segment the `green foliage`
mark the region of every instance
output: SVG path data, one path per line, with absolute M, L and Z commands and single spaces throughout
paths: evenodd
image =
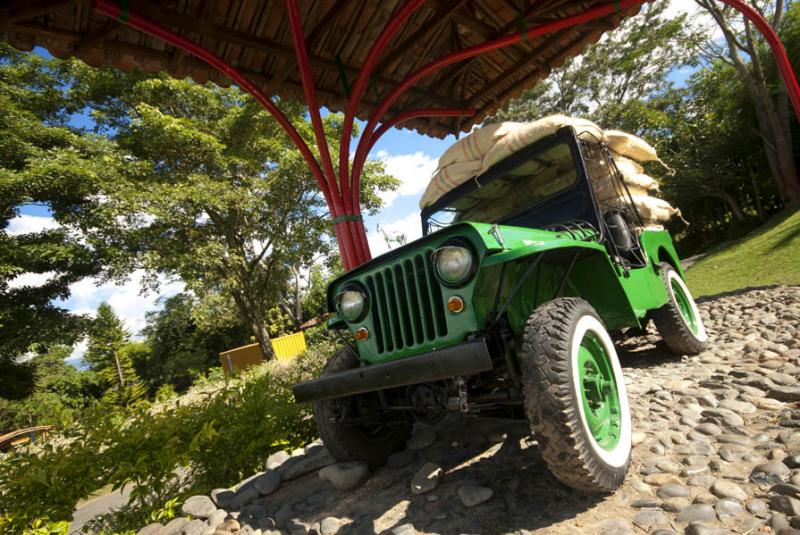
M 664 15 L 670 3 L 665 0 L 643 4 L 640 14 L 624 20 L 618 29 L 605 35 L 601 41 L 588 47 L 580 57 L 571 59 L 562 67 L 555 69 L 548 78 L 507 105 L 494 119 L 499 120 L 530 121 L 555 113 L 588 117 L 609 128 L 618 128 L 626 122 L 625 117 L 631 110 L 630 106 L 670 87 L 667 76 L 673 68 L 692 62 L 696 47 L 702 42 L 704 35 L 691 22 L 686 14 L 673 18 Z
M 38 518 L 69 519 L 76 503 L 108 483 L 115 488 L 132 484 L 132 504 L 124 516 L 125 525 L 115 525 L 108 531 L 138 528 L 164 509 L 170 500 L 232 484 L 257 470 L 275 449 L 301 446 L 313 438 L 315 432 L 309 406 L 294 404 L 291 385 L 318 373 L 330 350 L 326 348 L 309 352 L 290 366 L 280 363 L 267 363 L 237 379 L 218 385 L 214 396 L 196 398 L 190 403 L 168 403 L 156 409 L 140 403 L 126 410 L 104 407 L 93 410 L 73 426 L 36 449 L 25 449 L 0 460 L 0 517 L 7 519 L 0 532 L 16 534 Z M 181 482 L 174 476 L 180 467 L 186 472 Z
M 0 430 L 42 425 L 66 426 L 72 423 L 82 411 L 93 404 L 102 394 L 103 390 L 96 375 L 90 371 L 79 371 L 64 361 L 71 354 L 71 348 L 66 346 L 55 346 L 50 351 L 33 357 L 30 361 L 16 366 L 27 371 L 32 379 L 30 390 L 22 399 L 12 400 L 0 400 Z
M 800 285 L 800 210 L 784 210 L 761 227 L 741 239 L 712 251 L 688 270 L 687 275 L 690 288 L 696 296 L 711 295 L 743 288 L 779 284 Z
M 128 343 L 129 335 L 122 323 L 108 303 L 100 303 L 89 334 L 88 346 L 84 359 L 97 374 L 106 390 L 103 399 L 108 403 L 119 405 L 129 405 L 144 397 L 146 389 L 135 372 L 132 359 L 142 352 L 140 345 Z
M 330 252 L 332 229 L 316 181 L 295 147 L 274 120 L 248 96 L 235 87 L 226 89 L 158 76 L 146 79 L 106 70 L 102 75 L 94 74 L 81 82 L 100 127 L 114 130 L 114 139 L 131 157 L 123 177 L 108 186 L 104 208 L 117 226 L 101 228 L 92 243 L 111 243 L 128 254 L 118 257 L 121 269 L 145 268 L 150 275 L 150 282 L 156 286 L 158 273 L 180 278 L 201 302 L 211 301 L 215 306 L 202 306 L 214 316 L 234 309 L 261 345 L 267 356 L 270 352 L 267 312 L 279 304 L 293 266 L 311 263 L 316 256 Z M 363 180 L 366 210 L 371 212 L 381 205 L 377 192 L 396 187 L 398 182 L 385 174 L 379 162 L 369 164 Z M 312 138 L 303 107 L 282 101 L 282 109 L 307 140 Z M 333 115 L 326 117 L 327 132 L 334 148 L 341 128 L 341 118 Z
M 75 63 L 50 60 L 16 51 L 7 45 L 0 44 L 0 327 L 4 331 L 0 343 L 0 360 L 10 361 L 24 353 L 34 344 L 72 344 L 82 336 L 88 324 L 88 317 L 70 313 L 52 302 L 69 296 L 69 285 L 85 277 L 98 274 L 105 265 L 101 250 L 89 246 L 74 229 L 97 223 L 96 212 L 101 176 L 112 172 L 105 156 L 113 150 L 113 145 L 98 136 L 82 135 L 67 124 L 71 114 L 81 108 L 81 103 L 65 89 L 74 78 L 72 68 Z M 19 214 L 20 207 L 29 204 L 46 205 L 60 228 L 12 235 L 8 233 L 7 223 Z M 38 274 L 46 281 L 42 284 L 10 284 L 15 277 L 24 273 Z
M 156 392 L 161 386 L 169 384 L 179 392 L 183 392 L 190 386 L 195 375 L 205 373 L 209 368 L 219 365 L 219 352 L 247 343 L 249 329 L 236 320 L 208 322 L 200 325 L 196 319 L 198 301 L 186 293 L 181 293 L 164 300 L 162 309 L 146 314 L 147 325 L 141 333 L 146 341 L 132 358 L 137 373 L 147 384 L 151 394 Z

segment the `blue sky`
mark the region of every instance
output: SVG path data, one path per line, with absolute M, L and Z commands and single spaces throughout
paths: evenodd
M 371 157 L 383 160 L 388 171 L 402 181 L 399 191 L 384 196 L 385 206 L 378 215 L 364 217 L 372 252 L 375 256 L 389 249 L 377 228 L 379 224 L 390 234 L 403 233 L 411 240 L 421 235 L 418 202 L 435 168 L 438 156 L 456 140 L 452 135 L 442 140 L 430 138 L 406 129 L 392 129 L 381 138 L 371 152 Z M 73 285 L 71 298 L 59 304 L 70 310 L 83 313 L 93 313 L 102 301 L 110 302 L 131 333 L 135 334 L 144 326 L 145 312 L 159 308 L 159 297 L 173 295 L 182 289 L 181 282 L 164 280 L 160 295 L 149 294 L 141 296 L 139 280 L 142 273 L 134 273 L 130 279 L 122 284 L 102 283 L 92 279 L 87 279 Z M 15 233 L 35 231 L 54 225 L 47 208 L 40 206 L 26 206 L 21 209 L 20 216 L 11 221 L 8 232 Z M 672 12 L 696 11 L 697 5 L 692 0 L 672 0 Z M 692 72 L 690 68 L 681 68 L 670 74 L 670 80 L 680 86 Z M 27 274 L 19 277 L 15 284 L 40 284 L 46 277 Z M 76 349 L 71 361 L 77 365 L 85 346 L 82 342 Z M 78 116 L 74 118 L 76 125 L 83 126 L 89 118 Z M 49 56 L 43 49 L 36 49 L 37 53 Z

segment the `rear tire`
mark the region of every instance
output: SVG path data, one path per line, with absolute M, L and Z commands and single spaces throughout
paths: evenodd
M 384 464 L 389 455 L 404 448 L 412 429 L 412 422 L 408 419 L 394 420 L 377 425 L 369 425 L 357 426 L 344 424 L 339 420 L 343 412 L 350 416 L 358 415 L 361 408 L 377 401 L 377 395 L 372 393 L 314 402 L 314 416 L 320 436 L 326 448 L 338 462 L 357 461 L 366 461 L 372 470 Z M 323 371 L 322 376 L 359 367 L 360 361 L 352 348 L 347 347 L 335 352 L 330 358 Z
M 539 444 L 541 453 L 551 472 L 566 485 L 586 492 L 610 492 L 619 487 L 623 481 L 630 461 L 631 443 L 631 418 L 624 382 L 616 352 L 609 336 L 595 311 L 588 302 L 577 298 L 559 298 L 541 305 L 529 317 L 522 341 L 521 361 L 523 381 L 524 407 Z
M 668 302 L 659 309 L 652 311 L 652 318 L 667 347 L 674 353 L 684 355 L 693 355 L 702 352 L 707 345 L 708 337 L 700 312 L 685 283 L 676 270 L 670 265 L 666 263 L 661 263 L 661 275 L 667 290 Z

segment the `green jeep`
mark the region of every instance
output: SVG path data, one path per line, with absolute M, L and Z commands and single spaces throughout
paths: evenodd
M 321 378 L 293 386 L 296 402 L 312 402 L 319 433 L 329 451 L 339 461 L 364 460 L 374 467 L 383 463 L 389 454 L 404 447 L 415 421 L 434 423 L 449 411 L 485 416 L 527 417 L 549 470 L 563 483 L 588 492 L 609 492 L 621 485 L 630 461 L 632 426 L 624 379 L 609 332 L 640 332 L 652 319 L 670 351 L 691 355 L 702 351 L 708 340 L 699 311 L 688 289 L 669 233 L 646 227 L 639 215 L 605 144 L 584 141 L 572 127 L 566 127 L 503 160 L 482 175 L 459 186 L 422 211 L 423 238 L 382 255 L 335 280 L 328 289 L 331 328 L 349 329 L 355 342 L 331 356 Z M 608 205 L 597 201 L 595 180 L 588 171 L 603 161 L 623 201 Z

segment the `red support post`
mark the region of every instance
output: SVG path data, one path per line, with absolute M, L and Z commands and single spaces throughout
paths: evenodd
M 354 188 L 351 198 L 350 191 L 352 185 L 349 173 L 350 143 L 356 111 L 366 90 L 369 78 L 381 54 L 396 32 L 409 17 L 423 4 L 425 0 L 408 0 L 397 13 L 392 16 L 370 49 L 362 67 L 354 84 L 346 106 L 340 145 L 339 173 L 342 193 L 346 206 L 352 207 L 358 205 L 359 193 L 358 189 Z
M 304 35 L 296 0 L 285 0 L 286 7 L 305 98 L 319 152 L 335 208 L 334 225 L 340 247 L 344 269 L 349 270 L 363 262 L 364 251 L 351 231 L 351 226 L 347 220 L 340 220 L 339 217 L 347 217 L 352 215 L 352 210 L 347 199 L 343 199 L 339 188 L 337 184 L 336 177 L 315 93 L 313 78 L 309 64 Z

